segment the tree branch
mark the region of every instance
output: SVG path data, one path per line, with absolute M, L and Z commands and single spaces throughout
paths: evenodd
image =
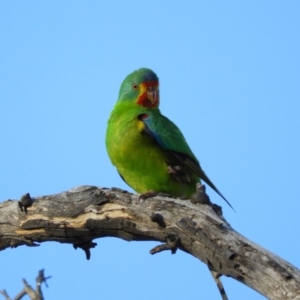
M 45 284 L 48 288 L 46 280 L 52 277 L 51 276 L 45 277 L 44 276 L 44 270 L 40 270 L 39 273 L 38 277 L 36 279 L 36 290 L 32 290 L 34 289 L 29 285 L 25 279 L 22 280 L 25 287 L 24 288 L 21 292 L 20 291 L 14 299 L 15 300 L 19 300 L 23 298 L 23 296 L 28 295 L 31 300 L 44 300 L 41 288 L 41 285 L 44 281 L 45 283 Z M 5 300 L 12 300 L 7 293 L 6 290 L 0 290 L 0 294 L 4 296 L 5 298 Z
M 119 238 L 129 241 L 158 241 L 164 244 L 153 249 L 154 253 L 168 249 L 175 253 L 177 248 L 190 254 L 204 262 L 215 275 L 216 280 L 222 275 L 229 276 L 241 282 L 254 289 L 269 299 L 300 299 L 300 271 L 289 263 L 247 239 L 232 229 L 229 223 L 209 205 L 193 203 L 183 200 L 159 196 L 147 199 L 142 202 L 138 202 L 138 196 L 118 189 L 108 189 L 91 186 L 82 186 L 59 194 L 32 198 L 28 194 L 20 205 L 18 201 L 8 200 L 0 204 L 0 250 L 21 245 L 36 246 L 45 241 L 55 241 L 63 243 L 69 243 L 84 250 L 89 260 L 90 254 L 90 249 L 97 245 L 91 241 L 97 238 L 110 236 Z

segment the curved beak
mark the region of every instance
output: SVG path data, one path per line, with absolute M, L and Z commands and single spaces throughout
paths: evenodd
M 147 97 L 149 101 L 153 104 L 157 103 L 158 101 L 158 97 L 159 95 L 157 87 L 152 86 L 148 86 L 150 87 L 147 87 Z

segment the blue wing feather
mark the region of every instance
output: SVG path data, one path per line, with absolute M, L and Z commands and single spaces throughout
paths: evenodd
M 192 159 L 197 163 L 199 162 L 189 147 L 183 135 L 179 129 L 174 123 L 164 116 L 162 115 L 157 116 L 149 113 L 148 115 L 144 114 L 142 118 L 140 118 L 146 126 L 145 130 L 150 136 L 154 138 L 161 147 L 168 150 L 181 153 L 188 156 Z
M 199 163 L 197 159 L 189 147 L 183 135 L 179 129 L 174 123 L 164 116 L 160 114 L 158 116 L 150 112 L 150 113 L 140 115 L 139 119 L 143 121 L 145 125 L 145 132 L 149 135 L 156 140 L 160 147 L 167 150 L 172 151 L 175 156 L 186 165 L 190 168 L 203 180 L 217 193 L 227 202 L 229 206 L 233 209 L 231 205 L 227 200 L 215 186 L 210 180 L 201 168 Z

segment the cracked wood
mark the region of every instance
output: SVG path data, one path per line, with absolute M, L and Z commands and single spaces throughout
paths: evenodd
M 10 247 L 17 247 L 22 245 L 33 246 L 38 246 L 40 242 L 53 241 L 72 244 L 83 249 L 89 259 L 91 248 L 95 247 L 94 239 L 108 236 L 121 238 L 125 240 L 166 242 L 166 237 L 174 235 L 177 240 L 176 247 L 196 257 L 209 266 L 216 274 L 229 276 L 249 286 L 270 299 L 300 299 L 300 274 L 299 270 L 279 257 L 247 239 L 234 230 L 226 220 L 215 212 L 210 205 L 190 203 L 190 201 L 158 196 L 138 202 L 138 195 L 128 193 L 119 189 L 108 189 L 91 186 L 81 186 L 59 194 L 31 198 L 32 201 L 25 201 L 30 205 L 21 210 L 24 205 L 15 200 L 8 200 L 0 203 L 0 250 Z

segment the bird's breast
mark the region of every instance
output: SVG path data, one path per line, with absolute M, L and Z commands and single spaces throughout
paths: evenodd
M 113 117 L 109 120 L 109 124 L 107 134 L 107 147 L 108 153 L 113 163 L 116 167 L 123 166 L 127 164 L 131 164 L 138 159 L 143 159 L 141 156 L 145 158 L 150 154 L 151 150 L 155 149 L 156 145 L 152 139 L 144 133 L 145 125 L 143 122 L 136 117 L 129 118 L 126 116 L 121 116 L 117 117 L 111 116 Z

